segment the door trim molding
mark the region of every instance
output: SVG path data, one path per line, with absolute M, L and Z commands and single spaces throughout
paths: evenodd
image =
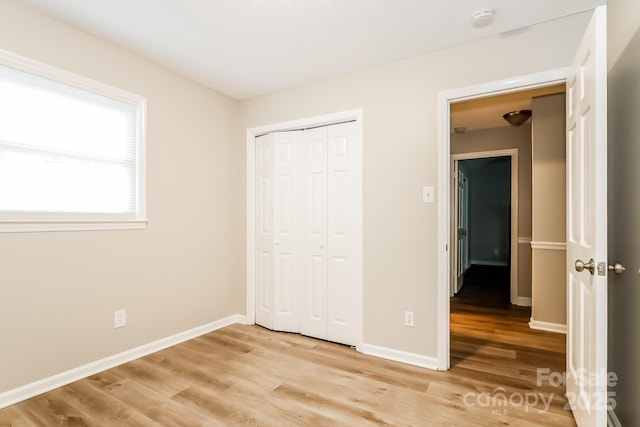
M 246 314 L 247 324 L 255 324 L 256 277 L 255 272 L 255 223 L 256 219 L 255 186 L 255 156 L 255 137 L 272 132 L 309 128 L 342 123 L 348 121 L 355 121 L 356 135 L 354 142 L 355 169 L 357 180 L 354 184 L 356 188 L 357 198 L 354 202 L 355 210 L 353 214 L 359 221 L 359 225 L 354 231 L 355 235 L 354 239 L 357 243 L 357 255 L 354 261 L 357 266 L 354 287 L 355 302 L 354 300 L 356 336 L 356 349 L 361 352 L 364 337 L 363 302 L 363 229 L 362 208 L 363 118 L 363 111 L 361 108 L 339 112 L 249 128 L 246 132 L 246 261 Z
M 510 300 L 512 304 L 517 304 L 519 295 L 518 270 L 518 236 L 519 214 L 518 210 L 519 202 L 519 150 L 515 148 L 475 152 L 450 154 L 452 170 L 455 163 L 461 160 L 465 160 L 498 157 L 509 157 L 511 167 L 510 178 L 511 194 L 510 192 L 511 206 L 511 228 L 510 243 L 511 249 L 509 257 L 511 261 L 510 276 Z M 456 227 L 452 225 L 451 258 L 451 267 L 453 272 L 457 252 L 452 250 L 458 246 L 454 235 L 457 235 Z M 487 265 L 508 265 L 504 263 L 489 263 L 477 260 L 476 263 L 481 263 Z M 455 279 L 450 277 L 451 284 Z M 451 209 L 453 215 L 456 209 Z M 455 202 L 451 199 L 450 203 Z
M 448 370 L 450 366 L 450 309 L 449 305 L 450 245 L 450 116 L 450 104 L 500 94 L 515 92 L 558 84 L 566 83 L 569 73 L 569 68 L 565 67 L 522 76 L 443 91 L 438 94 L 438 200 L 442 201 L 438 204 L 437 225 L 438 232 L 437 241 L 437 348 L 438 370 Z

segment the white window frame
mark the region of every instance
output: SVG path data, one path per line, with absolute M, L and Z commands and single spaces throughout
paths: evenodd
M 146 98 L 48 65 L 43 63 L 26 58 L 4 50 L 0 49 L 0 65 L 8 67 L 61 83 L 65 85 L 108 97 L 135 106 L 137 119 L 136 128 L 137 159 L 136 166 L 137 173 L 136 188 L 137 199 L 136 201 L 137 209 L 136 214 L 121 218 L 113 215 L 97 213 L 36 213 L 0 212 L 0 233 L 7 232 L 81 231 L 106 230 L 126 230 L 145 229 L 148 221 L 146 217 Z

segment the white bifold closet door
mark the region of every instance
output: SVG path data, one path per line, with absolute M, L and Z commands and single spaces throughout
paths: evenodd
M 256 246 L 257 250 L 256 263 L 256 323 L 274 330 L 293 332 L 299 332 L 300 314 L 298 309 L 300 296 L 297 288 L 301 280 L 301 268 L 302 257 L 300 252 L 301 220 L 299 204 L 302 191 L 302 181 L 300 177 L 302 138 L 302 131 L 272 133 L 256 138 Z
M 351 345 L 355 345 L 356 329 L 355 313 L 356 243 L 353 231 L 358 224 L 350 204 L 357 198 L 350 194 L 358 189 L 352 186 L 355 160 L 348 146 L 355 137 L 355 124 L 351 122 L 298 131 L 276 132 L 256 138 L 256 299 L 256 323 L 274 330 L 296 332 L 314 337 Z

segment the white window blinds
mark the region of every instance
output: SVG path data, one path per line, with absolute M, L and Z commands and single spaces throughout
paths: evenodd
M 71 221 L 77 219 L 96 221 L 139 220 L 144 217 L 143 158 L 142 141 L 144 133 L 144 99 L 89 80 L 40 65 L 37 73 L 11 66 L 0 65 L 0 218 L 11 221 L 48 219 Z

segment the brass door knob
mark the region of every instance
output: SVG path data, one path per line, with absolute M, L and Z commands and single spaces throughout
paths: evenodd
M 626 269 L 620 262 L 616 262 L 612 265 L 608 265 L 608 269 L 609 271 L 613 271 L 616 275 L 621 275 Z
M 575 267 L 576 271 L 581 272 L 585 270 L 586 269 L 587 270 L 593 275 L 595 271 L 595 262 L 593 259 L 589 259 L 591 260 L 587 263 L 581 260 L 576 260 L 575 263 Z

